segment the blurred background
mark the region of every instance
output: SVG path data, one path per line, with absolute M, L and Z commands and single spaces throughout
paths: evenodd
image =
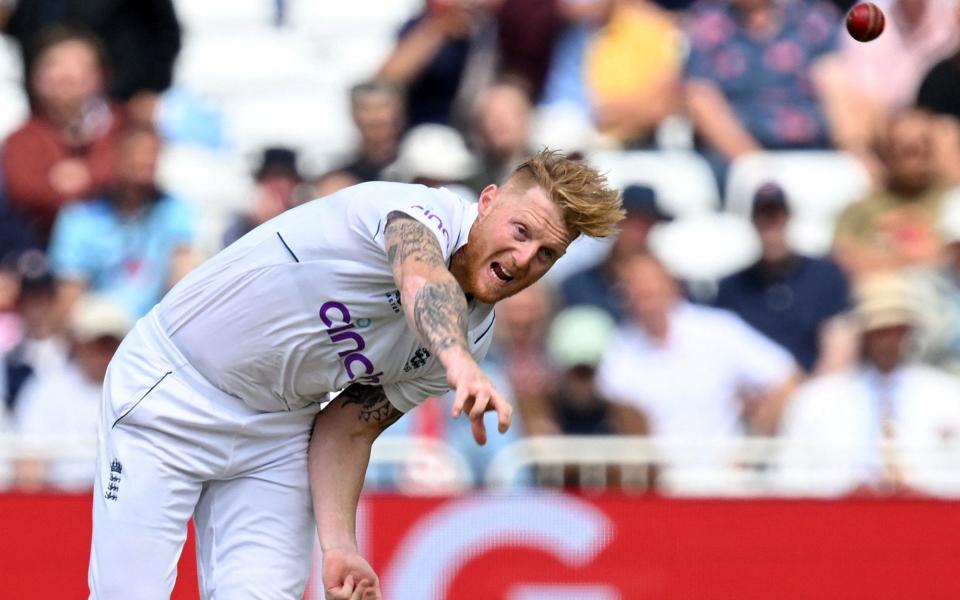
M 450 398 L 434 398 L 403 418 L 376 442 L 360 522 L 362 539 L 392 598 L 474 598 L 611 600 L 615 598 L 958 597 L 960 582 L 936 577 L 960 566 L 938 553 L 921 578 L 906 566 L 935 536 L 942 549 L 960 548 L 954 499 L 960 498 L 960 71 L 960 4 L 955 0 L 882 0 L 887 28 L 876 42 L 856 43 L 842 29 L 847 0 L 209 0 L 0 0 L 0 507 L 0 519 L 15 528 L 3 564 L 10 597 L 82 597 L 100 391 L 107 363 L 128 329 L 192 266 L 286 209 L 360 182 L 383 179 L 443 186 L 470 200 L 544 145 L 599 167 L 622 193 L 627 216 L 616 240 L 578 240 L 544 281 L 499 305 L 495 342 L 485 366 L 516 407 L 514 428 L 475 447 L 466 422 L 447 419 Z M 46 540 L 57 540 L 63 588 L 38 587 L 34 557 L 50 553 Z M 844 588 L 850 555 L 873 588 Z M 188 550 L 177 593 L 196 598 Z M 741 547 L 724 555 L 734 540 L 720 524 L 737 518 Z M 805 523 L 793 538 L 779 535 L 793 523 Z M 750 574 L 765 559 L 770 580 Z

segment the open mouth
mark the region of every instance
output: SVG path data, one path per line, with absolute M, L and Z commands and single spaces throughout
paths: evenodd
M 513 276 L 499 262 L 491 262 L 491 269 L 497 278 L 506 283 L 513 280 Z

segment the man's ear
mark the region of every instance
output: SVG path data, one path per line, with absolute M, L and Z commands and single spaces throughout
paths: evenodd
M 495 184 L 490 184 L 481 191 L 478 201 L 478 215 L 483 218 L 489 211 L 497 195 L 500 188 Z

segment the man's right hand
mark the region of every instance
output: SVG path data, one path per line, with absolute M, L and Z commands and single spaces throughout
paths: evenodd
M 369 563 L 355 550 L 346 550 L 328 549 L 323 552 L 323 582 L 326 600 L 383 600 L 379 580 Z
M 457 346 L 448 349 L 439 357 L 446 370 L 448 383 L 455 392 L 455 399 L 452 409 L 452 416 L 457 419 L 464 410 L 468 413 L 474 437 L 477 443 L 481 445 L 485 444 L 487 436 L 483 420 L 484 412 L 496 411 L 498 415 L 498 430 L 504 434 L 510 427 L 512 416 L 512 407 L 496 388 L 469 353 Z

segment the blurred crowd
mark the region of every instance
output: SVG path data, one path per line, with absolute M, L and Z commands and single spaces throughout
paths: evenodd
M 871 44 L 856 43 L 841 31 L 846 0 L 429 0 L 396 33 L 396 44 L 374 72 L 360 74 L 347 95 L 356 134 L 356 148 L 319 172 L 304 171 L 301 148 L 264 147 L 251 173 L 253 194 L 219 234 L 225 246 L 285 209 L 360 182 L 385 179 L 447 187 L 469 199 L 508 174 L 529 152 L 547 144 L 585 161 L 597 151 L 691 151 L 708 163 L 719 198 L 724 197 L 732 164 L 758 152 L 831 150 L 856 159 L 871 189 L 828 223 L 829 252 L 811 257 L 795 250 L 788 231 L 799 202 L 772 176 L 752 191 L 747 217 L 760 252 L 753 263 L 703 286 L 677 277 L 650 240 L 675 218 L 645 172 L 630 173 L 622 191 L 626 217 L 617 239 L 591 252 L 571 247 L 572 266 L 497 306 L 496 342 L 485 365 L 518 408 L 514 429 L 482 449 L 473 446 L 465 423 L 446 419 L 448 399 L 432 398 L 383 435 L 420 435 L 444 441 L 462 453 L 478 482 L 498 449 L 528 435 L 641 435 L 700 443 L 696 456 L 665 446 L 656 478 L 679 489 L 702 471 L 737 469 L 730 446 L 748 435 L 780 439 L 779 457 L 767 475 L 781 490 L 803 494 L 960 494 L 960 172 L 960 4 L 955 0 L 887 0 L 885 33 Z M 0 144 L 0 431 L 55 437 L 93 434 L 107 363 L 125 334 L 206 253 L 197 242 L 204 211 L 158 184 L 157 161 L 166 146 L 205 136 L 204 125 L 168 121 L 181 31 L 172 0 L 0 0 L 0 29 L 21 48 L 30 117 Z M 92 464 L 38 460 L 18 460 L 11 481 L 25 490 L 45 485 L 81 490 L 92 481 Z M 371 476 L 384 484 L 433 489 L 446 466 L 439 459 L 427 471 Z M 282 27 L 284 2 L 277 2 L 276 23 Z

